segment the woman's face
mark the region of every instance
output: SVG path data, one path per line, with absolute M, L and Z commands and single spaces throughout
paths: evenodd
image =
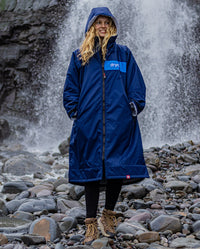
M 110 25 L 110 21 L 111 22 L 109 18 L 101 16 L 96 19 L 94 27 L 95 27 L 96 35 L 97 35 L 102 39 L 104 38 L 107 32 Z

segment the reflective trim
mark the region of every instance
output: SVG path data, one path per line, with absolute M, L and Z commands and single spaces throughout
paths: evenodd
M 122 72 L 126 73 L 126 62 L 116 61 L 105 61 L 104 66 L 104 70 L 120 70 Z

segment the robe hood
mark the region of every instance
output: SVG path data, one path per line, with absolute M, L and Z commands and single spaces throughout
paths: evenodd
M 85 30 L 85 34 L 88 31 L 97 18 L 97 17 L 101 15 L 104 16 L 110 17 L 113 21 L 117 29 L 117 25 L 118 26 L 116 18 L 112 15 L 111 11 L 106 7 L 97 7 L 92 9 L 90 14 L 88 18 Z

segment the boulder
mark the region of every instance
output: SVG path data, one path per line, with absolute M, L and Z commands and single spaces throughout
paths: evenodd
M 170 181 L 165 184 L 165 187 L 168 188 L 172 189 L 176 191 L 177 190 L 184 190 L 188 193 L 191 193 L 192 191 L 192 186 L 189 186 L 191 185 L 183 181 L 179 181 L 173 180 L 174 181 Z
M 34 155 L 30 155 L 20 154 L 21 155 L 14 156 L 7 160 L 4 165 L 2 169 L 3 173 L 10 173 L 10 174 L 18 176 L 22 176 L 28 174 L 32 174 L 38 172 L 45 174 L 45 173 L 50 171 L 50 167 L 49 165 L 44 163 L 37 159 Z
M 125 198 L 132 199 L 138 198 L 142 198 L 146 195 L 146 191 L 144 187 L 140 185 L 127 185 L 129 186 L 124 186 L 121 191 L 121 195 Z
M 47 211 L 56 212 L 57 210 L 57 208 L 56 203 L 54 199 L 37 199 L 39 200 L 32 199 L 28 199 L 26 202 L 19 206 L 18 211 L 21 211 L 33 213 L 38 211 L 47 210 Z
M 73 228 L 76 228 L 77 224 L 77 220 L 75 218 L 71 217 L 65 217 L 59 225 L 61 231 L 64 232 L 68 233 L 69 230 Z
M 167 230 L 171 230 L 173 233 L 180 232 L 182 229 L 181 223 L 179 219 L 175 217 L 168 215 L 160 215 L 152 221 L 150 223 L 150 227 L 152 231 L 162 232 Z
M 32 234 L 26 234 L 22 236 L 21 237 L 22 242 L 28 246 L 31 245 L 45 244 L 46 242 L 46 240 L 44 236 L 40 236 Z
M 70 139 L 66 140 L 65 140 L 58 146 L 60 147 L 58 147 L 61 154 L 64 155 L 68 153 L 69 153 L 69 141 Z
M 2 193 L 7 193 L 11 194 L 20 193 L 27 190 L 30 187 L 34 186 L 32 182 L 16 181 L 11 181 L 13 182 L 8 182 L 3 185 Z
M 139 231 L 147 232 L 148 230 L 143 226 L 139 223 L 132 221 L 128 221 L 130 222 L 124 222 L 119 225 L 116 230 L 118 233 L 127 234 L 131 234 L 135 236 L 137 235 L 135 234 Z
M 31 221 L 24 220 L 20 219 L 5 217 L 0 217 L 0 233 L 10 234 L 11 233 L 27 233 L 31 224 Z
M 200 241 L 193 238 L 177 238 L 173 240 L 170 244 L 170 248 L 184 248 L 182 249 L 186 248 L 184 249 L 191 248 L 199 248 L 200 246 Z
M 29 231 L 30 234 L 36 234 L 45 237 L 46 241 L 53 241 L 57 238 L 60 237 L 60 230 L 57 223 L 52 219 L 48 217 L 43 217 L 39 219 L 36 219 L 31 225 Z

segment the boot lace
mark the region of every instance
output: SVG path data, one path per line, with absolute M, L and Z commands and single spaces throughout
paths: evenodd
M 105 230 L 110 232 L 115 233 L 115 228 L 117 225 L 117 220 L 115 216 L 116 215 L 109 215 L 107 213 L 104 217 L 104 220 L 103 218 L 102 222 L 105 228 Z

